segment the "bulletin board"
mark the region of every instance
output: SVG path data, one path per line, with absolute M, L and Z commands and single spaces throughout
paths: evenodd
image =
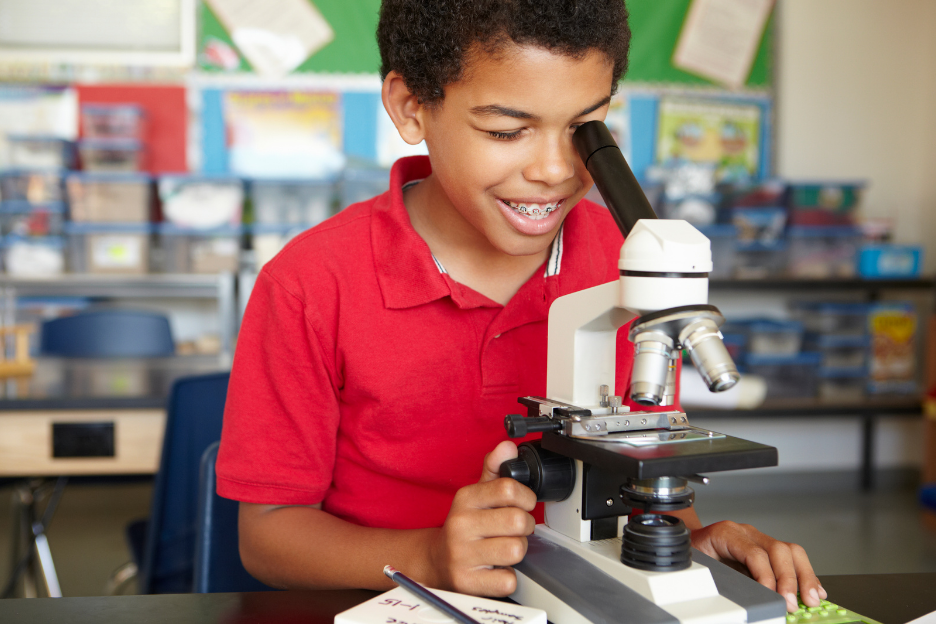
M 627 0 L 632 36 L 629 69 L 625 82 L 672 83 L 687 85 L 712 86 L 712 82 L 672 66 L 672 56 L 691 0 Z M 297 72 L 378 73 L 380 62 L 375 36 L 381 0 L 312 0 L 334 31 L 335 39 L 299 66 Z M 200 28 L 198 44 L 198 64 L 201 71 L 216 72 L 223 71 L 207 52 L 216 41 L 236 50 L 228 33 L 209 7 L 202 1 L 200 11 Z M 771 58 L 773 35 L 773 18 L 770 18 L 759 47 L 747 83 L 747 87 L 764 88 L 771 85 Z M 241 58 L 238 66 L 230 68 L 239 71 L 251 71 L 246 61 Z

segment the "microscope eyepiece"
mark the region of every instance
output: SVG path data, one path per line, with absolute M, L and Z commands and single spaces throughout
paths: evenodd
M 657 219 L 654 211 L 606 125 L 598 120 L 584 123 L 573 134 L 572 141 L 622 233 L 627 236 L 639 219 Z

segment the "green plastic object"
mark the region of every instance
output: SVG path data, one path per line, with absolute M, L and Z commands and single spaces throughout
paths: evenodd
M 822 600 L 820 607 L 808 607 L 799 599 L 799 607 L 796 612 L 787 614 L 786 618 L 787 624 L 881 624 L 880 622 L 853 612 L 846 608 L 827 600 Z

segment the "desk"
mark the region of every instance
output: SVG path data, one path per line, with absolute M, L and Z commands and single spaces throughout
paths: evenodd
M 285 622 L 302 622 L 308 624 L 331 624 L 336 614 L 374 596 L 376 592 L 357 590 L 271 592 L 233 594 L 194 594 L 174 595 L 0 600 L 0 622 L 7 624 L 32 624 L 38 622 L 55 622 L 59 624 L 136 624 L 140 622 L 176 624 L 277 624 Z M 936 573 L 914 574 L 833 576 L 820 577 L 832 600 L 868 617 L 872 617 L 885 624 L 903 624 L 936 609 Z
M 169 358 L 135 359 L 100 359 L 38 358 L 36 372 L 30 378 L 0 380 L 0 477 L 22 477 L 121 474 L 153 474 L 158 468 L 165 418 L 165 403 L 172 383 L 179 377 L 218 371 L 222 369 L 218 356 L 181 356 Z M 52 423 L 114 423 L 114 457 L 54 458 L 52 452 Z

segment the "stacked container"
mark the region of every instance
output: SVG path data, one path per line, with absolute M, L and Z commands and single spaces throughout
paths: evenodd
M 253 211 L 253 222 L 250 226 L 251 240 L 258 269 L 271 259 L 296 235 L 328 218 L 335 212 L 337 190 L 335 182 L 330 180 L 282 180 L 258 179 L 251 182 L 251 196 Z
M 159 195 L 162 203 L 163 221 L 158 226 L 162 271 L 170 273 L 201 273 L 238 272 L 240 255 L 241 224 L 244 200 L 243 182 L 237 178 L 214 176 L 163 176 L 159 182 Z
M 737 336 L 743 339 L 743 345 L 736 359 L 744 373 L 762 376 L 767 384 L 767 398 L 786 399 L 803 399 L 814 398 L 818 391 L 817 373 L 820 363 L 820 356 L 812 352 L 803 352 L 804 327 L 800 321 L 765 319 L 751 319 L 733 322 L 725 327 L 726 336 Z
M 70 222 L 66 223 L 69 267 L 72 272 L 100 274 L 143 274 L 150 270 L 151 243 L 153 228 L 151 221 L 152 205 L 152 179 L 141 171 L 145 170 L 144 154 L 145 118 L 142 108 L 132 104 L 86 104 L 81 107 L 82 140 L 77 144 L 84 173 L 69 174 L 66 182 L 70 211 Z
M 12 135 L 7 137 L 9 148 L 8 160 L 14 169 L 0 173 L 0 229 L 5 271 L 11 275 L 30 276 L 57 275 L 64 270 L 65 258 L 63 234 L 63 225 L 66 213 L 62 183 L 63 171 L 73 164 L 72 145 L 67 141 L 51 137 Z
M 791 277 L 819 279 L 830 278 L 850 278 L 855 276 L 858 250 L 862 240 L 862 234 L 856 223 L 856 214 L 860 206 L 864 184 L 857 182 L 803 182 L 790 184 L 788 194 L 790 253 L 788 263 L 788 273 Z
M 818 374 L 819 380 L 818 392 L 820 399 L 830 402 L 857 401 L 864 397 L 868 374 L 867 357 L 869 348 L 868 323 L 869 305 L 862 303 L 847 303 L 805 302 L 794 304 L 794 310 L 806 328 L 805 346 L 820 355 Z

